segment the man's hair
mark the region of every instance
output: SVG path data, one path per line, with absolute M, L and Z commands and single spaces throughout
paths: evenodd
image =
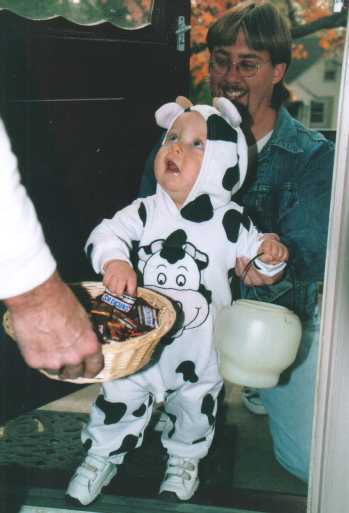
M 286 71 L 291 61 L 291 54 L 292 40 L 290 30 L 286 20 L 282 15 L 278 9 L 268 2 L 258 4 L 250 3 L 245 7 L 241 6 L 230 10 L 212 24 L 208 31 L 207 38 L 208 47 L 211 53 L 217 47 L 233 45 L 236 42 L 239 31 L 243 32 L 248 46 L 257 51 L 266 51 L 269 53 L 272 65 L 282 63 L 286 63 Z M 281 105 L 289 99 L 290 93 L 282 80 L 275 85 L 271 101 L 271 106 L 276 109 L 279 109 Z

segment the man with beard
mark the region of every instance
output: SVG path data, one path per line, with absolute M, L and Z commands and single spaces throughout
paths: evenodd
M 290 251 L 289 265 L 283 279 L 272 287 L 267 277 L 260 277 L 254 269 L 249 269 L 241 289 L 241 297 L 279 304 L 295 311 L 302 321 L 303 334 L 297 359 L 290 369 L 284 374 L 277 387 L 259 390 L 261 405 L 268 415 L 276 458 L 287 470 L 304 481 L 308 481 L 320 323 L 318 303 L 324 273 L 332 172 L 334 157 L 334 145 L 319 133 L 306 128 L 289 114 L 283 105 L 289 98 L 289 93 L 283 81 L 290 63 L 292 39 L 287 22 L 272 4 L 265 2 L 257 5 L 249 3 L 229 11 L 210 27 L 207 38 L 210 55 L 210 85 L 212 96 L 224 96 L 248 113 L 250 147 L 249 154 L 255 165 L 251 166 L 245 186 L 234 199 L 243 205 L 261 231 L 277 233 Z M 150 155 L 141 184 L 140 196 L 153 194 L 155 186 Z M 239 276 L 247 263 L 242 257 L 237 263 L 235 270 Z

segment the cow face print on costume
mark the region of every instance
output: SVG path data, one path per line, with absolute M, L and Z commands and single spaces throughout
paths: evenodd
M 170 337 L 179 337 L 185 329 L 192 329 L 203 324 L 206 320 L 209 313 L 208 294 L 203 294 L 202 272 L 207 266 L 209 261 L 208 256 L 187 240 L 187 234 L 182 228 L 173 232 L 165 239 L 157 239 L 150 244 L 139 248 L 138 257 L 139 255 L 138 268 L 143 274 L 143 285 L 163 294 L 180 303 L 183 317 L 182 327 L 176 326 L 177 332 Z
M 197 382 L 199 378 L 195 372 L 195 363 L 192 361 L 183 361 L 176 369 L 176 373 L 182 373 L 183 375 L 183 380 L 186 382 L 190 381 L 189 382 L 193 383 Z
M 107 425 L 114 424 L 120 421 L 126 412 L 127 408 L 126 404 L 118 402 L 114 403 L 106 401 L 102 395 L 99 395 L 96 401 L 96 405 L 105 415 L 104 424 Z
M 207 123 L 207 139 L 202 163 L 199 175 L 187 197 L 180 211 L 182 216 L 187 220 L 198 223 L 210 220 L 213 216 L 214 210 L 229 203 L 232 197 L 241 187 L 246 177 L 248 149 L 245 137 L 240 127 L 241 118 L 237 110 L 231 102 L 225 98 L 215 98 L 213 107 L 206 105 L 198 105 L 185 109 L 174 103 L 164 104 L 155 114 L 157 124 L 169 131 L 179 116 L 185 112 L 199 112 Z M 158 183 L 157 192 L 167 195 Z

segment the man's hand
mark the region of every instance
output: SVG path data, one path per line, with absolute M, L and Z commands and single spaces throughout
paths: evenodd
M 249 259 L 245 257 L 240 257 L 236 259 L 235 274 L 241 279 L 245 275 L 244 281 L 243 281 L 246 286 L 256 286 L 271 285 L 275 283 L 282 275 L 285 272 L 283 271 L 271 277 L 263 274 L 258 271 L 254 266 L 250 266 L 246 274 L 245 273 L 245 269 L 249 262 Z
M 132 296 L 136 296 L 137 284 L 137 277 L 135 272 L 128 262 L 116 259 L 115 260 L 111 260 L 104 264 L 103 268 L 104 272 L 103 283 L 113 294 L 121 296 L 125 292 Z
M 103 368 L 104 360 L 101 349 L 101 345 L 98 341 L 85 311 L 67 285 L 63 283 L 58 274 L 54 273 L 46 282 L 30 291 L 15 297 L 6 299 L 5 302 L 10 312 L 17 343 L 25 361 L 31 367 L 57 372 L 62 379 L 73 379 L 79 377 L 92 378 Z

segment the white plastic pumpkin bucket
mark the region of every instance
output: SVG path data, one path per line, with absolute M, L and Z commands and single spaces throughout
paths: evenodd
M 287 308 L 277 305 L 251 300 L 237 300 L 230 306 L 226 307 L 218 314 L 215 324 L 214 340 L 219 356 L 221 373 L 226 380 L 238 384 L 258 388 L 272 387 L 277 384 L 281 373 L 292 364 L 296 357 L 302 333 L 301 322 L 297 315 Z

